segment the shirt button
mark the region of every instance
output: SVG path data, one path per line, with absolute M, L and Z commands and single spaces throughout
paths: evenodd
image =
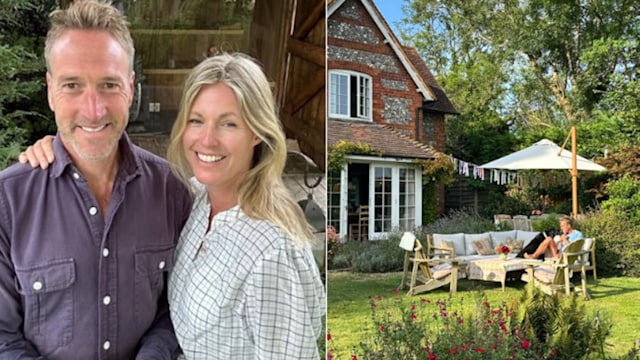
M 109 253 L 109 249 L 108 248 L 104 248 L 102 252 L 102 256 L 104 257 L 108 257 Z
M 76 172 L 74 172 L 72 176 L 75 178 L 73 179 L 77 179 L 76 180 L 80 178 L 80 175 Z
M 105 305 L 109 305 L 111 301 L 111 300 L 110 296 L 105 296 L 103 299 L 103 304 Z
M 91 207 L 89 210 L 90 215 L 96 215 L 98 211 L 96 207 Z
M 159 265 L 158 263 L 158 268 L 160 269 L 164 269 L 166 264 L 165 265 L 165 261 L 160 261 Z
M 110 341 L 105 341 L 103 344 L 103 349 L 105 350 L 109 350 L 111 343 L 110 345 Z
M 32 286 L 34 290 L 38 291 L 42 289 L 43 285 L 42 282 L 38 281 L 35 281 Z

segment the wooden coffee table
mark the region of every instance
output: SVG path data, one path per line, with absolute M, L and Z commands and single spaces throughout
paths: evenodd
M 489 259 L 482 259 L 470 261 L 467 267 L 467 278 L 471 280 L 479 280 L 501 282 L 503 293 L 505 289 L 505 283 L 508 277 L 508 274 L 514 272 L 521 272 L 527 269 L 527 265 L 522 261 L 525 259 L 515 258 L 509 258 L 505 260 L 498 258 L 493 258 Z

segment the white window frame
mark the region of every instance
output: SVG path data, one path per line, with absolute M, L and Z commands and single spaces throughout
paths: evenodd
M 329 116 L 333 118 L 337 118 L 355 120 L 372 121 L 372 86 L 373 79 L 369 75 L 353 71 L 343 70 L 329 70 L 329 95 L 328 108 Z M 347 82 L 346 86 L 347 102 L 346 114 L 338 111 L 339 95 L 337 92 L 340 90 L 333 77 L 347 77 Z M 352 79 L 356 78 L 356 89 L 352 89 Z M 356 92 L 355 102 L 351 99 L 353 91 Z M 352 115 L 355 109 L 355 116 Z

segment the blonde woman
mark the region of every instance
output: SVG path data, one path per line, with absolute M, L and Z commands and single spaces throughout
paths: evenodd
M 186 81 L 177 119 L 172 129 L 168 157 L 180 178 L 191 183 L 195 196 L 191 215 L 183 230 L 177 250 L 176 263 L 168 285 L 172 319 L 186 359 L 315 359 L 319 357 L 316 341 L 321 331 L 321 320 L 326 309 L 324 288 L 310 248 L 314 238 L 300 208 L 283 185 L 282 176 L 286 158 L 285 138 L 276 112 L 273 95 L 265 75 L 255 62 L 241 54 L 223 54 L 206 59 L 193 69 Z

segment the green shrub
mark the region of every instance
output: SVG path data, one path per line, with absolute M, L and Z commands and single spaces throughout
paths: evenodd
M 465 233 L 479 233 L 496 230 L 495 226 L 492 220 L 485 218 L 471 211 L 459 210 L 453 210 L 447 215 L 442 217 L 430 224 L 424 226 L 420 231 L 424 234 L 429 234 L 438 233 L 447 234 L 464 232 Z
M 399 246 L 399 242 L 402 234 L 398 232 L 393 232 L 388 235 L 387 239 L 373 241 L 357 242 L 353 241 L 332 246 L 333 253 L 328 264 L 330 270 L 350 268 L 353 272 L 372 273 L 377 273 L 393 271 L 398 271 L 402 269 L 404 258 L 404 251 Z
M 532 221 L 532 227 L 534 231 L 541 232 L 550 229 L 560 229 L 559 218 L 557 214 L 553 213 L 544 218 Z
M 371 326 L 371 329 L 350 358 L 375 359 L 572 359 L 606 359 L 605 342 L 611 328 L 610 318 L 599 311 L 589 315 L 577 301 L 575 295 L 562 300 L 557 296 L 548 296 L 533 287 L 527 287 L 521 298 L 508 303 L 504 302 L 495 307 L 484 297 L 470 309 L 465 310 L 463 298 L 458 305 L 446 299 L 432 299 L 426 296 L 420 298 L 398 295 L 385 300 L 378 296 L 371 299 L 371 321 L 364 326 Z M 332 338 L 329 336 L 327 358 L 333 358 Z M 637 359 L 634 352 L 630 351 L 629 359 Z
M 629 219 L 635 226 L 640 226 L 640 180 L 632 178 L 629 174 L 625 174 L 622 178 L 612 181 L 607 184 L 607 192 L 609 195 L 609 199 L 603 202 L 602 205 L 603 213 L 617 215 Z
M 625 216 L 608 211 L 596 211 L 584 215 L 575 225 L 585 236 L 596 238 L 596 269 L 599 276 L 623 276 L 640 277 L 640 236 L 639 227 Z

